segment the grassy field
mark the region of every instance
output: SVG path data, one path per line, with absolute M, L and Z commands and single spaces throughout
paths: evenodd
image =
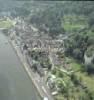
M 82 82 L 86 85 L 91 92 L 93 92 L 94 95 L 94 76 L 90 76 L 86 74 L 88 73 L 83 72 L 85 73 L 79 72 L 76 73 L 77 76 L 82 78 Z
M 5 20 L 0 20 L 0 28 L 9 28 L 13 26 L 13 22 L 9 19 Z
M 77 70 L 79 71 L 75 73 L 78 77 L 82 79 L 82 81 L 88 88 L 90 90 L 94 93 L 94 76 L 93 75 L 89 76 L 86 72 L 83 72 L 81 71 L 83 66 L 79 63 L 77 63 L 74 59 L 70 58 L 69 59 L 71 63 L 69 64 L 72 69 L 76 71 Z
M 86 74 L 88 73 L 84 72 L 82 72 L 82 68 L 83 66 L 75 60 L 74 59 L 70 57 L 66 57 L 66 61 L 68 62 L 68 66 L 74 71 L 78 71 L 76 72 L 75 73 L 75 74 L 78 80 L 82 82 L 81 83 L 85 85 L 90 92 L 94 95 L 94 76 L 90 76 Z M 81 86 L 76 86 L 74 85 L 72 79 L 71 81 L 70 77 L 63 73 L 63 77 L 62 75 L 61 80 L 63 80 L 66 84 L 68 88 L 67 87 L 68 91 L 68 95 L 69 99 L 67 99 L 69 100 L 81 100 L 79 99 L 83 97 L 85 99 L 80 99 L 83 100 L 90 100 L 87 93 L 85 91 Z M 64 97 L 67 95 L 64 93 L 60 93 L 56 95 L 55 98 L 57 100 L 68 100 Z M 59 78 L 60 74 L 59 75 L 59 71 L 56 71 L 56 77 Z M 69 82 L 69 86 L 68 84 Z
M 85 28 L 86 27 L 88 27 L 87 21 L 88 19 L 84 16 L 68 15 L 66 16 L 64 16 L 63 25 L 64 29 L 68 32 L 78 31 Z

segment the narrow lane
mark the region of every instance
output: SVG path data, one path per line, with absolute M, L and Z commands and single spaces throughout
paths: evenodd
M 8 43 L 7 38 L 8 37 L 4 36 L 0 31 L 0 100 L 41 100 L 40 97 L 37 92 L 33 85 L 32 81 L 31 81 L 26 72 L 23 68 L 23 67 L 19 59 L 13 50 L 10 44 Z

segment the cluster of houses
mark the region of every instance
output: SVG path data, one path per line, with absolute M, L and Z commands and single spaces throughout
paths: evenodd
M 14 20 L 17 21 L 15 28 L 16 33 L 19 32 L 20 32 L 19 35 L 23 40 L 24 43 L 25 41 L 25 45 L 26 44 L 32 47 L 32 48 L 37 47 L 35 48 L 40 48 L 45 50 L 46 48 L 46 50 L 49 49 L 57 50 L 61 48 L 62 50 L 62 47 L 60 47 L 63 42 L 63 40 L 61 39 L 53 39 L 49 36 L 47 36 L 49 35 L 42 32 L 41 33 L 37 30 L 39 29 L 34 28 L 32 25 L 28 24 L 27 24 L 22 20 L 21 22 L 20 18 Z
M 10 30 L 10 33 L 13 33 L 9 35 L 13 38 L 15 38 L 16 36 L 17 43 L 20 47 L 23 54 L 24 51 L 26 51 L 26 55 L 27 55 L 26 57 L 27 61 L 30 65 L 32 69 L 37 70 L 37 72 L 40 76 L 44 76 L 45 74 L 45 70 L 46 72 L 45 68 L 42 67 L 41 64 L 36 61 L 30 57 L 30 54 L 28 57 L 28 52 L 32 51 L 33 50 L 37 51 L 35 50 L 37 50 L 42 52 L 46 59 L 47 55 L 49 59 L 49 56 L 53 59 L 51 63 L 55 63 L 53 64 L 56 65 L 60 64 L 60 60 L 59 60 L 57 55 L 55 54 L 59 51 L 63 51 L 62 52 L 64 51 L 63 46 L 62 46 L 64 42 L 63 39 L 58 38 L 56 39 L 52 39 L 48 34 L 44 34 L 42 31 L 41 33 L 38 31 L 39 30 L 30 25 L 26 24 L 23 20 L 21 22 L 20 18 L 18 18 L 14 20 L 16 21 L 15 27 Z M 56 78 L 52 76 L 48 81 L 47 85 L 48 84 L 51 89 L 51 85 L 55 82 L 52 81 Z

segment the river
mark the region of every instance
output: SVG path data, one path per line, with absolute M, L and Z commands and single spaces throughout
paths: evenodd
M 15 53 L 13 49 L 10 44 L 9 44 L 6 36 L 1 32 L 0 33 L 0 100 L 41 100 L 39 95 L 38 94 L 37 90 L 34 88 L 33 84 L 25 70 L 24 70 L 22 65 L 19 59 Z

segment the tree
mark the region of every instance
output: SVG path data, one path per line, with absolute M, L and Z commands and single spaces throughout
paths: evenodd
M 89 19 L 88 23 L 91 28 L 94 24 L 94 19 L 93 15 L 94 17 L 94 12 L 93 12 L 89 15 Z
M 58 71 L 58 77 L 63 78 L 63 76 L 64 76 L 62 71 Z
M 73 54 L 74 58 L 75 58 L 79 60 L 83 60 L 83 55 L 80 49 L 76 48 L 78 49 L 74 49 L 73 51 Z
M 23 7 L 16 7 L 15 10 L 16 14 L 15 12 L 15 16 L 27 17 L 30 13 L 30 11 Z
M 86 65 L 86 70 L 89 75 L 92 74 L 94 74 L 94 64 L 91 63 L 91 64 Z
M 55 68 L 51 71 L 52 73 L 53 74 L 55 75 L 57 71 L 57 69 Z
M 62 11 L 61 6 L 58 5 L 60 4 L 53 4 L 55 5 L 51 7 L 47 6 L 49 7 L 43 11 L 41 11 L 37 13 L 32 16 L 31 17 L 30 21 L 31 19 L 31 23 L 36 23 L 37 27 L 41 30 L 42 28 L 42 30 L 46 30 L 49 34 L 50 36 L 54 37 L 59 34 L 60 34 L 64 31 L 61 24 L 62 24 L 62 21 L 61 21 L 63 17 L 63 9 Z M 50 30 L 47 30 L 48 29 Z
M 71 79 L 75 85 L 79 85 L 79 81 L 77 76 L 75 74 L 71 74 L 70 78 L 71 76 Z

